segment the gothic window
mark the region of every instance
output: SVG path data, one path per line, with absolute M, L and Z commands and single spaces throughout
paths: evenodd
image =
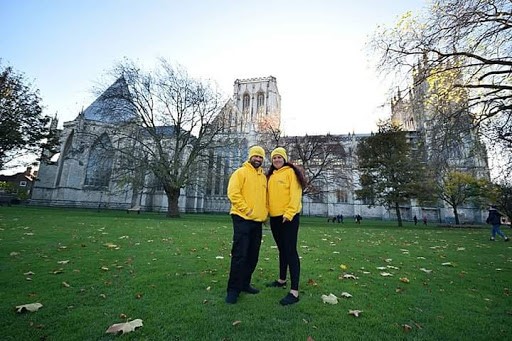
M 227 193 L 227 189 L 230 175 L 230 166 L 229 159 L 227 159 L 225 164 L 224 167 L 224 176 L 223 193 L 221 194 Z
M 259 110 L 263 108 L 264 106 L 264 93 L 260 92 L 259 94 L 258 92 L 257 101 L 257 109 Z
M 214 193 L 215 195 L 219 195 L 223 193 L 221 193 L 221 189 L 222 181 L 221 183 L 222 177 L 221 171 L 222 167 L 222 160 L 221 156 L 218 155 L 216 159 L 215 172 L 215 184 Z
M 243 97 L 243 111 L 245 111 L 249 110 L 250 100 L 250 96 L 247 94 L 246 93 Z
M 214 156 L 213 150 L 209 150 L 207 174 L 206 191 L 207 194 L 212 194 L 213 184 L 213 177 L 215 173 L 215 172 L 211 171 L 213 170 Z
M 336 192 L 337 200 L 338 203 L 347 203 L 348 201 L 348 196 L 347 191 L 338 189 Z
M 110 180 L 112 167 L 113 155 L 112 145 L 107 135 L 103 133 L 95 142 L 92 146 L 89 155 L 86 171 L 85 185 L 97 188 L 108 187 Z
M 65 161 L 68 157 L 71 150 L 74 134 L 74 130 L 72 130 L 67 139 L 64 148 L 63 153 L 62 151 L 61 157 L 58 164 L 58 172 L 56 182 L 57 186 L 61 186 L 61 179 L 63 167 Z

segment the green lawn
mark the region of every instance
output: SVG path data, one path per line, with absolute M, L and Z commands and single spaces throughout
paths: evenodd
M 277 253 L 269 229 L 265 227 L 259 263 L 252 283 L 262 291 L 257 295 L 242 294 L 236 305 L 226 305 L 224 301 L 230 259 L 231 223 L 229 215 L 187 215 L 174 221 L 154 213 L 128 214 L 124 212 L 20 207 L 0 207 L 0 339 L 6 340 L 210 340 L 326 340 L 503 340 L 512 338 L 512 242 L 489 242 L 489 226 L 478 229 L 455 229 L 407 224 L 401 229 L 394 223 L 363 220 L 361 226 L 349 221 L 342 224 L 327 223 L 325 219 L 302 217 L 298 249 L 301 256 L 301 302 L 283 308 L 277 303 L 287 291 L 263 286 L 277 277 Z M 144 326 L 131 333 L 119 336 L 104 333 L 111 324 L 142 318 Z M 36 302 L 44 305 L 38 312 L 15 313 L 15 306 Z M 337 305 L 322 303 L 321 295 L 331 293 L 339 297 Z M 349 310 L 362 310 L 359 318 L 348 314 Z M 344 274 L 352 274 L 357 279 L 343 279 Z M 352 298 L 342 298 L 342 292 L 350 293 Z M 503 230 L 511 236 L 512 230 Z

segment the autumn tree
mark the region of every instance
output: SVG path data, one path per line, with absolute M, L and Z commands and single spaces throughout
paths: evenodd
M 512 185 L 504 183 L 499 184 L 495 185 L 494 189 L 495 197 L 493 198 L 499 210 L 509 218 L 509 221 L 512 220 Z
M 145 71 L 129 60 L 118 65 L 114 70 L 121 84 L 120 90 L 109 93 L 108 98 L 113 107 L 103 111 L 112 119 L 117 115 L 121 116 L 123 124 L 114 124 L 116 140 L 107 148 L 112 148 L 117 156 L 114 173 L 122 174 L 122 184 L 129 183 L 133 186 L 160 186 L 166 194 L 168 203 L 167 217 L 178 217 L 180 214 L 178 205 L 181 189 L 191 186 L 198 180 L 201 167 L 205 162 L 209 150 L 215 145 L 215 138 L 221 131 L 220 125 L 213 123 L 223 104 L 222 96 L 210 83 L 191 78 L 182 67 L 174 67 L 164 60 L 160 60 L 159 64 L 153 71 Z
M 445 173 L 441 180 L 437 185 L 437 193 L 440 199 L 447 203 L 453 210 L 455 220 L 455 224 L 459 225 L 460 223 L 458 208 L 465 204 L 472 202 L 478 206 L 480 206 L 485 196 L 485 190 L 488 186 L 488 181 L 483 179 L 479 179 L 467 172 L 463 172 L 454 170 Z
M 4 169 L 7 165 L 16 166 L 11 163 L 21 156 L 32 154 L 36 157 L 36 155 L 41 155 L 43 149 L 53 149 L 56 143 L 56 130 L 51 128 L 51 118 L 42 114 L 41 98 L 37 89 L 33 89 L 32 85 L 27 81 L 23 75 L 13 70 L 12 67 L 2 67 L 0 64 L 0 170 Z
M 510 0 L 437 0 L 432 2 L 424 16 L 415 16 L 407 12 L 393 28 L 384 27 L 378 30 L 371 41 L 371 51 L 379 51 L 380 57 L 377 66 L 382 72 L 397 72 L 400 79 L 413 76 L 416 83 L 436 85 L 437 89 L 433 95 L 447 103 L 459 102 L 460 105 L 443 113 L 458 118 L 453 121 L 469 121 L 480 129 L 483 134 L 504 160 L 501 164 L 505 178 L 510 177 L 512 161 L 512 38 L 512 6 Z M 420 74 L 417 67 L 418 62 L 429 72 Z M 466 128 L 463 124 L 458 128 Z
M 426 168 L 421 160 L 414 157 L 412 146 L 412 142 L 408 141 L 407 132 L 389 121 L 379 123 L 378 132 L 362 140 L 357 147 L 358 167 L 360 174 L 360 189 L 356 190 L 356 196 L 368 202 L 370 207 L 380 205 L 395 210 L 398 222 L 398 226 L 402 226 L 402 219 L 400 209 L 400 205 L 407 203 L 413 198 L 428 199 L 422 197 L 428 195 L 429 191 L 425 190 L 428 184 L 428 178 Z

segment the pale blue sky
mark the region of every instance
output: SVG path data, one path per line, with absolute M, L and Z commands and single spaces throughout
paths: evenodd
M 0 57 L 4 65 L 10 65 L 22 73 L 38 87 L 48 115 L 57 112 L 60 123 L 74 119 L 82 107 L 87 107 L 94 99 L 93 88 L 108 80 L 108 70 L 125 57 L 149 66 L 154 65 L 159 57 L 184 66 L 193 76 L 216 81 L 227 97 L 232 95 L 232 86 L 235 79 L 270 76 L 276 77 L 282 100 L 282 126 L 286 134 L 365 133 L 375 129 L 375 121 L 389 112 L 389 106 L 378 108 L 390 100 L 386 88 L 368 64 L 364 44 L 377 25 L 393 25 L 401 14 L 409 10 L 417 12 L 425 5 L 423 0 L 362 0 L 358 1 L 332 0 L 261 0 L 257 1 L 205 0 L 148 0 L 144 1 L 120 0 L 0 0 Z

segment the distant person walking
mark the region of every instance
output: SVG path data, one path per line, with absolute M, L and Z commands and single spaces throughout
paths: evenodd
M 285 287 L 288 269 L 289 269 L 291 283 L 289 292 L 284 298 L 280 300 L 280 305 L 289 305 L 299 302 L 299 292 L 300 262 L 297 247 L 300 213 L 302 206 L 302 191 L 306 184 L 304 177 L 300 170 L 295 166 L 288 162 L 288 157 L 285 148 L 278 147 L 272 151 L 271 156 L 272 164 L 267 172 L 268 184 L 268 193 L 270 224 L 271 230 L 279 252 L 279 278 L 266 286 L 272 287 Z
M 509 241 L 509 238 L 502 232 L 500 228 L 501 222 L 501 218 L 502 216 L 495 205 L 492 205 L 489 209 L 489 214 L 487 220 L 486 218 L 486 223 L 491 224 L 492 226 L 490 241 L 495 241 L 496 234 L 497 234 L 503 238 L 504 238 L 504 241 Z
M 425 215 L 423 215 L 423 224 L 426 225 L 427 225 L 428 220 L 427 222 L 427 216 Z
M 228 185 L 227 194 L 231 204 L 230 212 L 233 223 L 233 241 L 231 253 L 231 263 L 227 289 L 226 303 L 233 304 L 237 302 L 240 292 L 244 292 L 252 294 L 257 294 L 259 290 L 251 286 L 251 277 L 257 265 L 262 237 L 262 222 L 268 218 L 267 199 L 267 180 L 261 167 L 265 156 L 264 148 L 258 146 L 254 146 L 249 149 L 248 160 L 230 176 Z
M 416 215 L 415 214 L 413 218 L 414 224 L 415 225 L 417 225 L 418 220 Z

